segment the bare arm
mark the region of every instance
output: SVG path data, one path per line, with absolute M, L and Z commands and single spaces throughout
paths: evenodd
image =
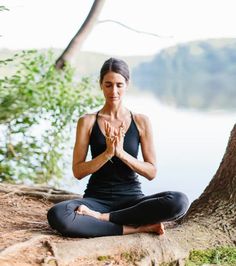
M 136 115 L 136 123 L 138 127 L 140 133 L 140 137 L 141 147 L 143 158 L 144 161 L 141 161 L 132 156 L 122 149 L 117 151 L 116 156 L 118 157 L 134 171 L 150 180 L 152 180 L 156 175 L 157 170 L 156 167 L 156 158 L 153 140 L 153 135 L 150 121 L 149 121 L 148 117 L 147 117 L 143 115 Z
M 99 155 L 95 158 L 89 161 L 85 161 L 86 159 L 87 154 L 89 145 L 90 133 L 92 127 L 94 122 L 94 116 L 92 115 L 85 115 L 79 119 L 77 124 L 76 139 L 74 147 L 73 156 L 73 164 L 72 168 L 74 176 L 78 179 L 82 179 L 86 176 L 95 172 L 103 166 L 109 159 L 109 158 L 113 156 L 112 151 L 108 149 Z

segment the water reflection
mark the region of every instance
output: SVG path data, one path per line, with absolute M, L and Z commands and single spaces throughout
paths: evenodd
M 182 110 L 161 104 L 156 98 L 148 94 L 140 94 L 136 95 L 126 95 L 125 104 L 130 110 L 148 115 L 152 123 L 158 162 L 158 174 L 155 180 L 149 181 L 140 176 L 140 180 L 145 194 L 150 194 L 167 190 L 175 190 L 185 192 L 192 201 L 200 195 L 215 173 L 220 163 L 226 147 L 231 129 L 232 129 L 236 119 L 236 113 L 216 112 L 200 112 L 192 110 Z M 70 180 L 69 185 L 66 185 L 69 190 L 82 194 L 88 180 L 88 176 L 79 182 L 72 175 L 70 166 L 66 184 Z

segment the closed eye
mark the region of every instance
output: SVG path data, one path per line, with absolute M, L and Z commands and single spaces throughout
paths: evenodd
M 120 88 L 124 86 L 124 84 L 122 83 L 118 83 L 117 86 L 118 87 Z
M 105 87 L 108 88 L 112 88 L 113 86 L 114 85 L 110 82 L 105 82 Z M 116 85 L 119 89 L 120 88 L 124 87 L 124 83 L 120 82 L 121 83 L 116 83 Z

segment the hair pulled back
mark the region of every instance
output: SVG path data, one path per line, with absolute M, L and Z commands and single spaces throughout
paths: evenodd
M 111 71 L 117 73 L 121 75 L 125 78 L 126 82 L 128 82 L 130 78 L 129 68 L 126 62 L 120 59 L 113 58 L 109 58 L 109 59 L 105 61 L 100 71 L 100 85 L 102 82 L 104 77 L 107 73 Z

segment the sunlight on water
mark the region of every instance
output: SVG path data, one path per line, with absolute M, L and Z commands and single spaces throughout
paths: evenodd
M 143 191 L 146 195 L 168 190 L 175 190 L 185 192 L 191 201 L 195 200 L 200 195 L 215 173 L 220 163 L 226 147 L 231 130 L 236 120 L 236 113 L 214 112 L 202 112 L 191 110 L 183 110 L 161 104 L 156 98 L 148 94 L 142 94 L 138 95 L 127 95 L 124 103 L 131 111 L 146 114 L 150 119 L 152 124 L 157 157 L 158 174 L 154 180 L 150 181 L 140 176 L 140 180 L 142 184 Z M 70 165 L 66 179 L 71 181 L 66 185 L 69 190 L 82 194 L 86 186 L 88 180 L 88 176 L 79 182 L 73 176 Z M 139 157 L 141 160 L 141 152 Z

